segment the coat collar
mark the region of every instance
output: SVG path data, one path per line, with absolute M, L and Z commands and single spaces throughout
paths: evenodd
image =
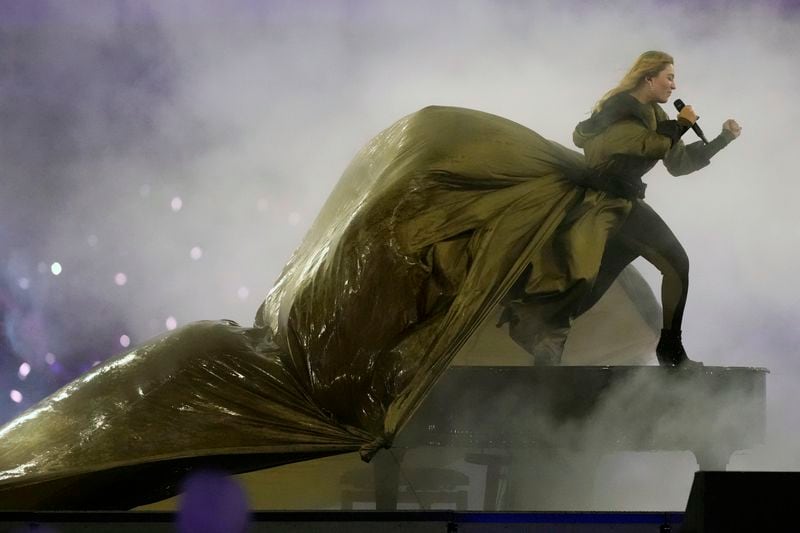
M 647 127 L 651 127 L 650 123 L 652 119 L 647 116 L 651 111 L 651 105 L 643 104 L 627 92 L 623 92 L 613 96 L 606 101 L 601 111 L 593 113 L 590 118 L 579 123 L 576 127 L 575 133 L 577 138 L 587 139 L 600 133 L 616 122 L 629 119 L 637 120 Z

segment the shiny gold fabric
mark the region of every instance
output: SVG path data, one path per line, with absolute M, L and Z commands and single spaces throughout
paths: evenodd
M 151 341 L 101 365 L 48 398 L 0 430 L 0 508 L 124 508 L 166 497 L 186 470 L 207 463 L 242 471 L 358 449 L 366 459 L 390 442 L 468 338 L 491 313 L 529 264 L 534 266 L 523 283 L 528 294 L 558 295 L 595 277 L 607 238 L 630 210 L 630 201 L 573 185 L 565 176 L 585 171 L 584 156 L 547 140 L 515 122 L 465 108 L 429 107 L 404 118 L 374 138 L 354 159 L 260 309 L 252 329 L 226 321 L 195 323 Z

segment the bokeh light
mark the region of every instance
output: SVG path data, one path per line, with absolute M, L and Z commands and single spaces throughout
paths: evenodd
M 196 471 L 182 482 L 182 495 L 180 499 L 176 522 L 178 533 L 192 533 L 200 531 L 211 533 L 243 532 L 249 530 L 250 514 L 246 493 L 238 481 L 222 472 L 210 471 Z
M 62 270 L 62 265 L 58 262 L 54 262 L 53 264 L 52 262 L 50 269 L 53 275 L 57 276 L 61 274 L 63 269 Z
M 248 298 L 249 294 L 249 290 L 247 287 L 243 286 L 237 290 L 237 295 L 241 300 L 245 300 Z
M 122 335 L 119 340 L 121 346 L 124 347 L 129 347 L 131 342 L 129 337 L 126 335 Z
M 194 260 L 199 260 L 203 255 L 203 251 L 200 247 L 196 246 L 190 250 L 190 257 Z
M 183 205 L 182 199 L 179 197 L 173 197 L 171 201 L 171 208 L 173 212 L 177 212 L 180 211 Z
M 171 331 L 172 330 L 176 329 L 177 325 L 177 321 L 174 316 L 169 316 L 166 320 L 165 325 L 166 323 L 166 328 Z
M 125 273 L 120 272 L 115 275 L 114 280 L 117 286 L 124 286 L 127 282 L 127 277 Z
M 29 363 L 25 362 L 23 362 L 20 366 L 18 372 L 20 379 L 24 380 L 29 374 L 31 370 L 31 367 Z
M 52 365 L 55 363 L 56 359 L 55 355 L 52 353 L 48 352 L 45 356 L 45 360 L 48 365 Z
M 17 390 L 11 390 L 10 393 L 10 397 L 12 401 L 16 403 L 20 403 L 23 399 L 22 393 Z
M 27 278 L 23 277 L 18 280 L 18 285 L 21 289 L 26 290 L 30 287 L 30 280 Z

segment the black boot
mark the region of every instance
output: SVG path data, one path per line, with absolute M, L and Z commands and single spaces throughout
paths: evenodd
M 660 339 L 656 349 L 657 358 L 660 366 L 688 368 L 696 368 L 704 366 L 701 362 L 694 361 L 688 358 L 681 341 L 681 330 L 676 330 L 662 329 Z

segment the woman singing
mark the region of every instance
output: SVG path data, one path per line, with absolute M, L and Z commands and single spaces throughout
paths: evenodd
M 640 56 L 618 85 L 603 96 L 596 105 L 590 118 L 578 124 L 573 135 L 574 143 L 584 150 L 587 164 L 593 171 L 587 180 L 590 186 L 630 199 L 633 205 L 627 218 L 607 243 L 598 275 L 592 288 L 579 307 L 578 314 L 592 306 L 606 290 L 626 265 L 641 255 L 659 270 L 663 277 L 661 291 L 663 314 L 663 327 L 656 351 L 661 366 L 696 366 L 701 364 L 688 358 L 681 341 L 681 327 L 688 287 L 689 261 L 681 244 L 660 216 L 643 200 L 645 187 L 640 178 L 661 159 L 672 176 L 684 175 L 705 167 L 713 156 L 741 133 L 741 126 L 733 119 L 724 121 L 721 134 L 707 144 L 701 141 L 686 145 L 679 139 L 696 122 L 697 116 L 691 106 L 687 105 L 679 112 L 677 120 L 670 120 L 659 104 L 666 103 L 676 88 L 673 58 L 664 52 L 648 51 Z

